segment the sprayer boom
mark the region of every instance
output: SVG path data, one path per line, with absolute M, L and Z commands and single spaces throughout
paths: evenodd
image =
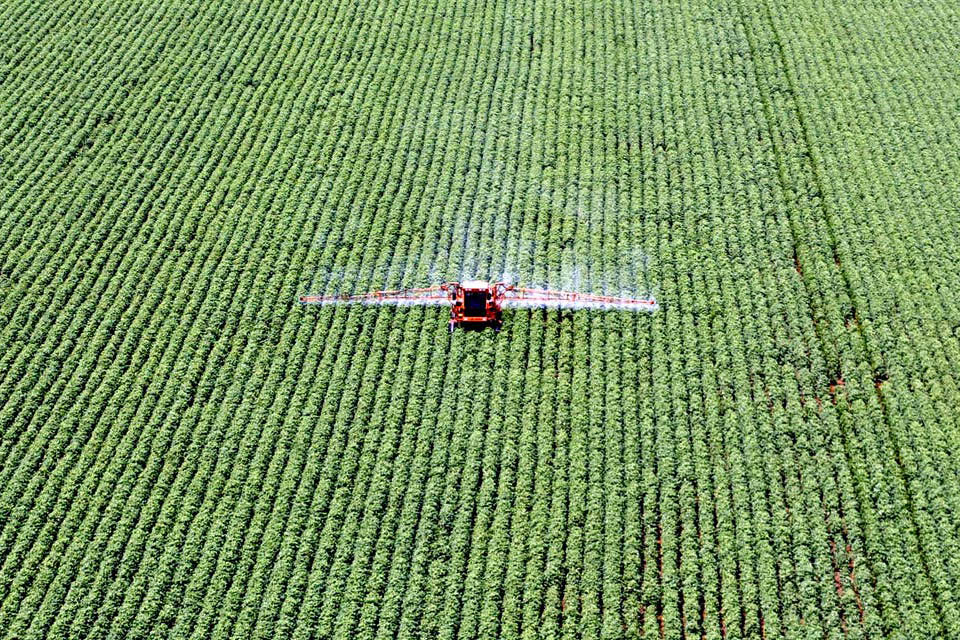
M 325 296 L 305 295 L 299 297 L 299 303 L 304 304 L 320 305 L 333 304 L 378 304 L 401 305 L 442 305 L 449 304 L 449 297 L 443 285 L 430 287 L 396 290 L 388 290 L 359 294 L 346 294 Z
M 554 306 L 574 308 L 599 309 L 616 309 L 652 312 L 659 308 L 655 298 L 641 298 L 637 299 L 590 294 L 572 291 L 522 288 L 515 288 L 504 302 L 508 307 L 518 308 L 549 307 Z
M 521 288 L 501 282 L 491 284 L 485 281 L 464 281 L 463 283 L 449 282 L 433 287 L 382 291 L 351 295 L 315 296 L 300 296 L 299 301 L 303 304 L 352 304 L 429 305 L 446 305 L 451 307 L 450 332 L 458 326 L 484 327 L 491 326 L 498 331 L 502 323 L 502 308 L 506 306 L 516 308 L 556 307 L 574 309 L 615 309 L 652 312 L 659 308 L 654 298 L 625 298 L 558 290 Z

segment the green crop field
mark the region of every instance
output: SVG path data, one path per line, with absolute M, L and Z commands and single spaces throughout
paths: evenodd
M 0 5 L 0 639 L 505 639 L 960 638 L 960 4 L 944 0 L 597 0 L 1 0 Z M 425 306 L 299 305 L 297 296 L 414 287 L 470 278 L 656 299 L 659 311 L 505 309 L 503 331 L 448 331 L 448 309 Z

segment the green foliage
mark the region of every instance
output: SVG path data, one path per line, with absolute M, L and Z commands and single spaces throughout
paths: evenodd
M 0 638 L 511 639 L 960 638 L 960 275 L 960 204 L 956 3 L 745 1 L 452 2 L 448 0 L 152 2 L 13 2 L 0 15 L 0 336 Z M 656 295 L 658 313 L 507 310 L 503 332 L 448 332 L 444 308 L 299 307 L 295 298 L 309 289 L 361 291 L 506 275 L 523 284 Z

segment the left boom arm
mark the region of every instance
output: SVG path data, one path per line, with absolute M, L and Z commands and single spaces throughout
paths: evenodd
M 346 294 L 322 296 L 308 295 L 299 296 L 299 303 L 307 305 L 348 304 L 368 304 L 372 305 L 383 304 L 408 305 L 450 305 L 451 301 L 448 284 L 431 287 L 378 291 L 360 294 Z

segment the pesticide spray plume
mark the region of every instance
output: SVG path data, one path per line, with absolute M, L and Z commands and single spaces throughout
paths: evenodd
M 501 327 L 503 309 L 549 309 L 640 312 L 653 313 L 661 308 L 655 297 L 637 293 L 637 289 L 649 289 L 648 270 L 650 258 L 638 249 L 623 250 L 616 260 L 606 262 L 603 269 L 591 269 L 589 265 L 579 264 L 573 251 L 565 252 L 559 261 L 537 260 L 532 244 L 527 252 L 507 251 L 509 256 L 495 266 L 492 260 L 469 252 L 443 267 L 432 261 L 428 267 L 403 264 L 387 273 L 383 290 L 358 293 L 370 286 L 370 279 L 356 269 L 333 269 L 318 277 L 316 273 L 309 286 L 326 289 L 326 295 L 301 295 L 298 302 L 307 305 L 334 306 L 356 304 L 374 306 L 445 306 L 451 309 L 450 329 L 465 325 Z M 436 282 L 445 277 L 450 280 L 432 286 L 403 289 L 403 284 L 412 281 Z M 503 273 L 500 281 L 473 279 L 490 271 Z

